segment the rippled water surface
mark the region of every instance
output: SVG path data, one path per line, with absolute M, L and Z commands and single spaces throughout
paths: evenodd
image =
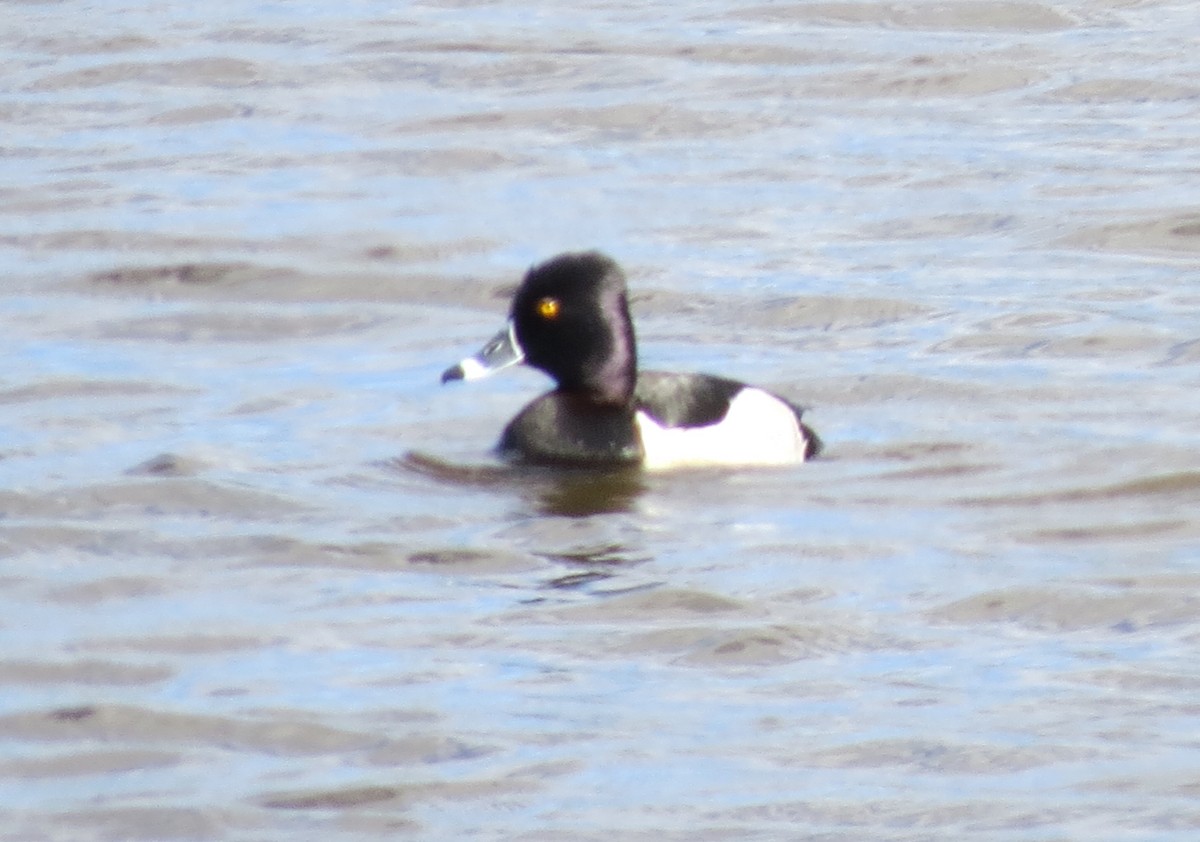
M 0 840 L 555 839 L 1133 839 L 1194 840 L 1200 826 L 1200 20 L 1183 0 L 611 3 L 7 3 L 0 11 L 0 685 Z M 799 469 L 602 475 L 506 470 L 487 451 L 507 418 L 547 384 L 535 371 L 441 388 L 437 374 L 496 330 L 524 267 L 566 248 L 603 247 L 626 265 L 646 365 L 718 372 L 766 385 L 808 406 L 828 455 Z

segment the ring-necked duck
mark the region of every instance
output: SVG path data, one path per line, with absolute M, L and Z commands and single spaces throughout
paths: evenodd
M 441 382 L 476 379 L 521 361 L 541 370 L 556 380 L 557 388 L 528 404 L 505 428 L 498 446 L 502 454 L 530 463 L 589 465 L 642 464 L 649 469 L 696 465 L 781 465 L 801 462 L 820 451 L 820 438 L 801 421 L 801 409 L 775 394 L 713 375 L 638 371 L 634 335 L 628 307 L 625 276 L 615 261 L 598 252 L 562 254 L 529 270 L 514 297 L 507 325 L 475 355 L 444 371 Z

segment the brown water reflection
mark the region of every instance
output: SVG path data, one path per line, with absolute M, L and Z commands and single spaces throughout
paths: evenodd
M 554 469 L 509 465 L 471 464 L 455 464 L 421 452 L 408 452 L 404 457 L 385 463 L 394 468 L 410 470 L 444 483 L 471 488 L 488 488 L 504 490 L 521 489 L 529 495 L 532 510 L 547 516 L 582 517 L 633 511 L 637 497 L 646 489 L 643 475 L 639 470 L 623 469 L 609 471 Z

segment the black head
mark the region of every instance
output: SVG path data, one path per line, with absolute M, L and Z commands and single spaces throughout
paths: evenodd
M 630 402 L 636 382 L 636 348 L 626 295 L 625 276 L 615 261 L 598 252 L 562 254 L 530 269 L 514 297 L 511 314 L 516 336 L 528 364 L 541 369 L 556 380 L 560 391 L 577 394 L 603 404 L 622 404 Z

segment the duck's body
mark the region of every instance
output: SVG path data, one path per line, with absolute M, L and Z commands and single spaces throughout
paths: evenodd
M 444 372 L 442 380 L 474 379 L 522 360 L 554 377 L 558 388 L 532 401 L 507 426 L 498 445 L 503 454 L 521 461 L 543 464 L 604 465 L 639 464 L 651 469 L 697 465 L 781 465 L 802 462 L 819 452 L 820 440 L 801 420 L 802 410 L 779 396 L 743 383 L 710 375 L 637 371 L 635 341 L 627 303 L 624 274 L 613 260 L 596 252 L 561 255 L 531 269 L 515 295 L 508 326 L 476 355 Z

